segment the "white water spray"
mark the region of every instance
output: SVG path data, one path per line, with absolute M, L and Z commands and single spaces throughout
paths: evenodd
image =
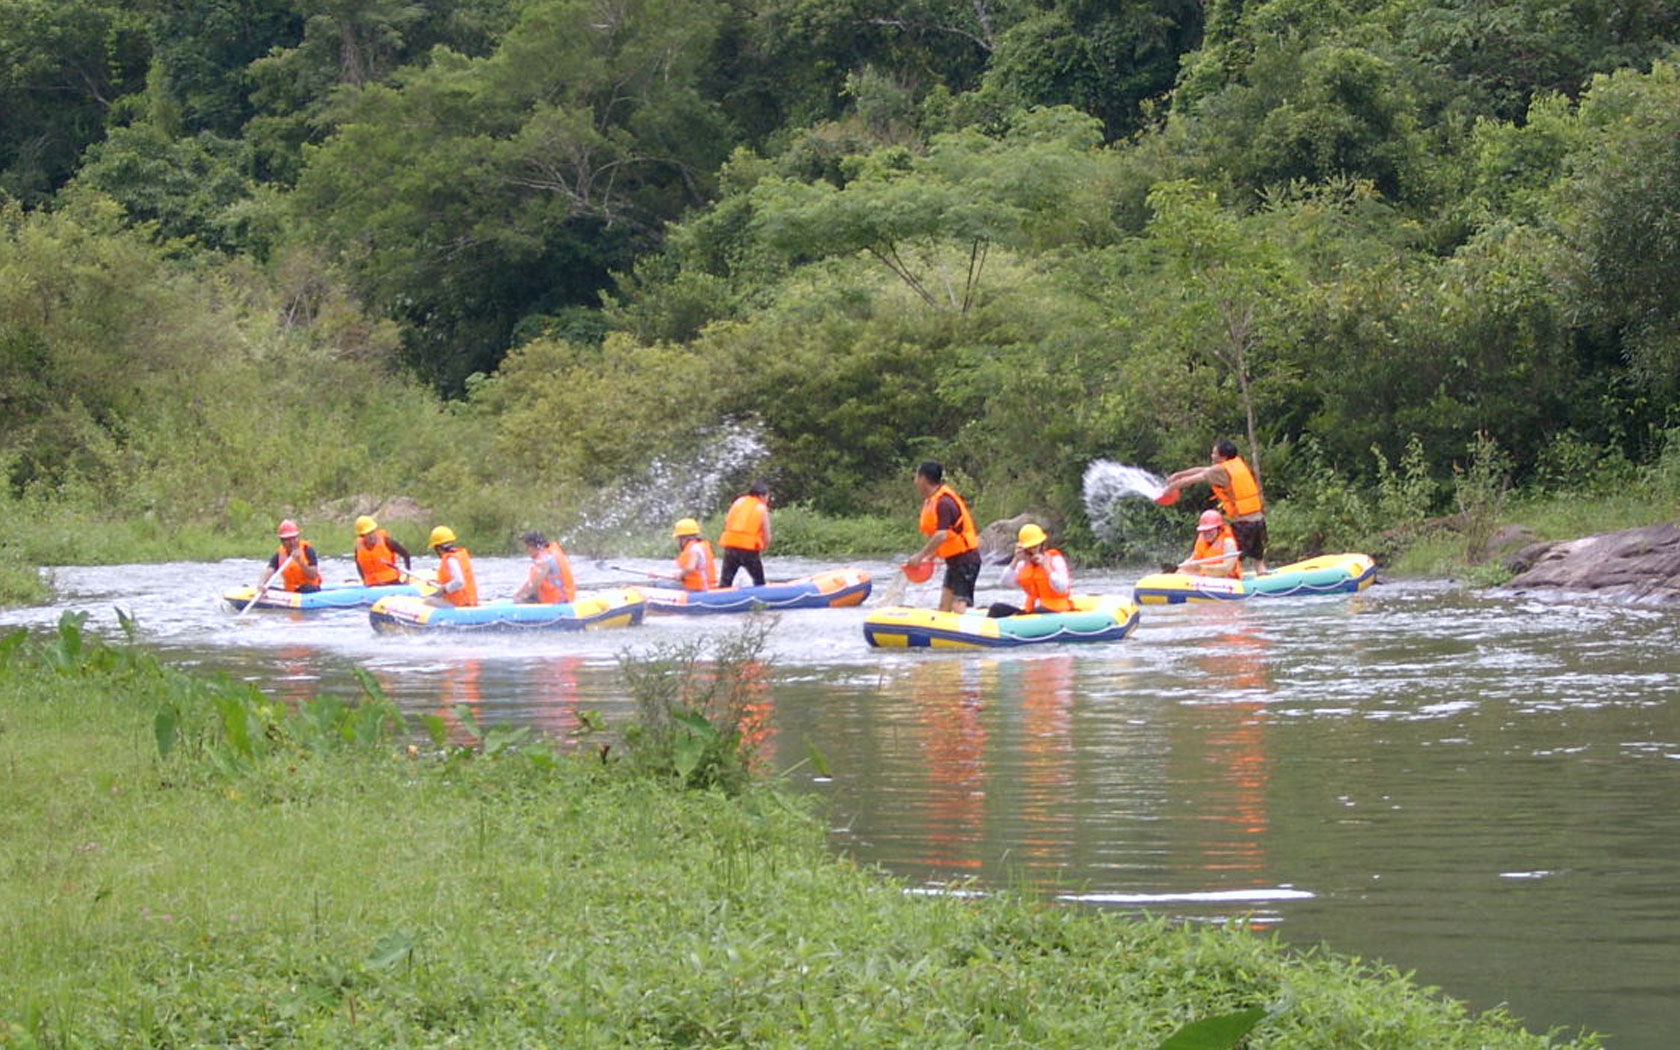
M 1115 540 L 1115 511 L 1119 499 L 1135 498 L 1154 500 L 1164 492 L 1165 479 L 1141 468 L 1100 459 L 1089 463 L 1083 476 L 1082 493 L 1084 507 L 1094 535 L 1103 540 Z
M 595 503 L 598 510 L 583 517 L 571 536 L 613 550 L 619 549 L 617 540 L 659 528 L 667 528 L 676 517 L 702 517 L 722 504 L 725 485 L 734 483 L 761 463 L 769 454 L 763 438 L 754 427 L 736 424 L 699 434 L 688 446 L 676 452 L 652 459 L 641 474 L 598 494 Z

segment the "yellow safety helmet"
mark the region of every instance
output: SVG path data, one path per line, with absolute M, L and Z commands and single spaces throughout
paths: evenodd
M 428 548 L 434 548 L 447 544 L 453 544 L 457 542 L 456 534 L 447 526 L 439 525 L 432 530 L 428 542 Z
M 1038 546 L 1046 542 L 1048 538 L 1046 533 L 1039 525 L 1029 522 L 1019 529 L 1017 540 L 1018 545 L 1024 548 L 1030 548 Z
M 676 521 L 673 527 L 673 538 L 680 538 L 690 536 L 698 537 L 702 534 L 698 521 L 692 518 L 684 518 Z
M 355 519 L 355 531 L 357 536 L 364 536 L 377 530 L 378 526 L 377 522 L 372 516 L 364 515 Z

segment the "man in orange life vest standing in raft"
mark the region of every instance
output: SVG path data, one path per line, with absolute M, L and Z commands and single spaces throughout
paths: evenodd
M 702 591 L 715 588 L 718 582 L 716 558 L 710 543 L 703 538 L 698 522 L 692 518 L 682 518 L 673 525 L 673 536 L 679 547 L 676 563 L 679 581 L 684 588 L 691 591 Z
M 1071 571 L 1060 549 L 1047 549 L 1048 534 L 1038 525 L 1030 522 L 1019 528 L 1016 548 L 1010 567 L 1014 579 L 1026 595 L 1024 607 L 1016 607 L 1003 602 L 993 603 L 988 612 L 988 617 L 997 618 L 1040 612 L 1067 612 L 1073 608 L 1071 593 Z
M 1222 438 L 1211 449 L 1211 465 L 1178 471 L 1168 477 L 1163 496 L 1200 481 L 1208 481 L 1242 556 L 1252 560 L 1254 571 L 1262 575 L 1267 571 L 1264 558 L 1267 535 L 1265 522 L 1263 493 L 1251 469 L 1238 455 L 1235 443 Z
M 277 533 L 280 543 L 278 551 L 269 559 L 267 569 L 257 586 L 259 592 L 265 589 L 278 571 L 284 591 L 308 593 L 319 591 L 322 580 L 318 567 L 318 556 L 312 544 L 301 538 L 298 525 L 291 518 L 279 522 Z
M 975 587 L 982 565 L 977 528 L 967 505 L 943 480 L 943 464 L 930 460 L 920 464 L 915 476 L 915 486 L 924 500 L 918 524 L 920 531 L 930 537 L 924 547 L 909 559 L 907 567 L 914 568 L 935 557 L 944 559 L 946 566 L 939 609 L 943 611 L 966 612 L 973 601 Z
M 387 586 L 399 583 L 403 576 L 410 574 L 412 563 L 411 554 L 370 516 L 364 515 L 356 519 L 355 528 L 358 539 L 354 551 L 355 561 L 364 586 Z M 400 556 L 404 567 L 399 570 L 396 563 Z
M 1190 558 L 1179 564 L 1177 571 L 1181 573 L 1214 577 L 1242 578 L 1241 555 L 1232 530 L 1217 510 L 1210 509 L 1203 512 L 1199 521 L 1196 541 Z
M 469 551 L 458 544 L 456 535 L 450 527 L 439 525 L 432 530 L 427 544 L 440 560 L 437 575 L 438 592 L 425 599 L 433 604 L 469 607 L 478 605 L 476 581 Z
M 765 578 L 761 554 L 772 542 L 767 486 L 756 481 L 750 487 L 748 493 L 736 499 L 728 510 L 719 544 L 724 549 L 719 587 L 732 587 L 739 568 L 746 568 L 754 586 L 764 586 Z

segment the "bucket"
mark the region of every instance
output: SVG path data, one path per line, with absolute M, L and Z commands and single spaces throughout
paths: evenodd
M 935 567 L 933 561 L 925 561 L 917 565 L 905 564 L 900 568 L 903 573 L 912 583 L 924 583 L 932 577 Z

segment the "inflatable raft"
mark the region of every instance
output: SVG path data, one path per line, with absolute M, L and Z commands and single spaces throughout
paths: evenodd
M 439 606 L 419 597 L 398 596 L 382 599 L 369 609 L 369 620 L 375 631 L 394 632 L 438 630 L 591 630 L 629 626 L 642 623 L 647 604 L 639 589 L 627 588 L 579 595 L 573 603 L 548 604 L 516 603 L 505 599 L 469 607 Z
M 764 585 L 693 591 L 677 588 L 639 588 L 646 597 L 650 612 L 669 614 L 708 614 L 749 612 L 761 608 L 769 610 L 848 607 L 860 605 L 871 593 L 871 576 L 863 570 L 847 568 L 821 572 L 809 577 L 783 582 L 769 582 Z
M 248 605 L 254 610 L 277 610 L 310 611 L 357 608 L 371 606 L 383 598 L 393 596 L 416 596 L 422 593 L 421 587 L 413 584 L 397 584 L 382 586 L 328 585 L 315 592 L 290 592 L 277 587 L 269 589 L 258 598 L 255 586 L 247 585 L 227 590 L 221 598 L 235 612 L 244 611 Z
M 909 607 L 886 607 L 873 612 L 864 622 L 864 635 L 869 645 L 879 647 L 986 648 L 1012 647 L 1043 643 L 1116 641 L 1126 636 L 1137 623 L 1139 612 L 1137 604 L 1120 596 L 1074 596 L 1074 610 L 1064 613 L 1036 613 L 990 619 L 984 610 L 972 610 L 961 614 Z
M 1375 567 L 1371 558 L 1363 554 L 1348 553 L 1323 556 L 1283 566 L 1265 574 L 1238 579 L 1196 576 L 1173 572 L 1146 575 L 1134 584 L 1133 599 L 1142 604 L 1172 604 L 1240 600 L 1252 597 L 1277 597 L 1353 593 L 1367 588 L 1375 577 Z

